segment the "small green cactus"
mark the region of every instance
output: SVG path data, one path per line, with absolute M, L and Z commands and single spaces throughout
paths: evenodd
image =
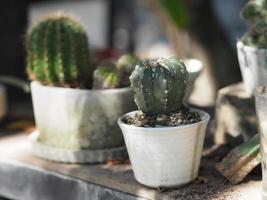
M 141 62 L 135 55 L 131 54 L 123 54 L 118 60 L 116 66 L 120 74 L 121 79 L 120 83 L 121 87 L 126 87 L 130 85 L 130 81 L 129 78 L 130 74 L 134 71 L 136 65 L 140 64 Z
M 123 71 L 130 74 L 134 71 L 136 65 L 139 64 L 140 64 L 141 61 L 134 55 L 132 54 L 125 54 L 123 55 L 118 59 L 117 64 L 117 69 L 121 71 Z
M 258 48 L 267 48 L 267 22 L 257 22 L 250 31 L 243 36 L 243 40 L 242 40 L 246 45 Z
M 81 85 L 83 81 L 86 81 L 83 76 L 88 76 L 87 72 L 92 75 L 92 69 L 89 68 L 89 51 L 87 35 L 80 23 L 73 17 L 69 15 L 61 13 L 56 13 L 44 19 L 28 30 L 26 41 L 27 49 L 27 71 L 31 79 L 38 80 L 44 84 L 63 85 Z
M 133 88 L 135 102 L 139 109 L 144 113 L 150 116 L 160 114 L 167 114 L 174 111 L 178 111 L 182 107 L 183 103 L 183 99 L 185 92 L 187 84 L 188 78 L 188 73 L 184 64 L 182 61 L 178 61 L 175 57 L 168 57 L 166 58 L 156 59 L 152 59 L 145 62 L 139 65 L 137 65 L 130 78 L 132 88 Z
M 246 45 L 259 48 L 267 48 L 267 0 L 250 0 L 245 6 L 242 10 L 241 13 L 242 18 L 248 21 L 251 25 L 251 30 L 243 36 L 242 40 Z
M 93 89 L 105 89 L 114 88 L 125 87 L 129 87 L 130 85 L 129 77 L 132 72 L 137 64 L 141 61 L 135 56 L 131 54 L 124 54 L 119 58 L 117 62 L 113 61 L 105 61 L 97 67 L 95 71 L 94 70 L 93 81 Z
M 256 23 L 260 21 L 266 21 L 267 17 L 267 0 L 250 0 L 245 6 L 242 10 L 241 13 L 242 18 L 246 20 L 251 23 Z
M 94 70 L 93 79 L 93 89 L 105 89 L 118 88 L 120 85 L 120 76 L 117 69 L 115 64 L 112 62 L 105 62 L 98 66 L 96 70 Z

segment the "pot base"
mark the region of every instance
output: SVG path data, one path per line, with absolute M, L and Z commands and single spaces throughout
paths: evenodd
M 151 185 L 146 183 L 142 183 L 142 181 L 141 181 L 136 178 L 136 181 L 140 184 L 146 187 L 153 189 L 157 189 L 159 190 L 164 189 L 162 190 L 167 189 L 178 189 L 190 184 L 191 183 L 197 178 L 191 179 L 193 180 L 186 181 L 182 183 L 173 185 L 161 185 L 155 186 L 157 185 Z
M 69 150 L 51 147 L 45 145 L 38 142 L 37 139 L 39 135 L 39 131 L 35 131 L 30 135 L 31 149 L 32 153 L 39 157 L 50 160 L 58 162 L 71 163 L 101 163 L 105 162 L 109 160 L 123 160 L 127 158 L 128 158 L 126 147 L 124 146 L 114 148 L 97 150 Z

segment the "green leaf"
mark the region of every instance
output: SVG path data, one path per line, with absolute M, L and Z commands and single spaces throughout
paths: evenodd
M 168 16 L 174 24 L 180 28 L 185 29 L 188 27 L 188 11 L 187 7 L 184 2 L 184 0 L 159 0 L 160 5 L 165 12 L 166 12 Z

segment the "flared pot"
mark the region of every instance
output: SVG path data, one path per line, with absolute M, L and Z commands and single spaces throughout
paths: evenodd
M 123 133 L 127 149 L 130 159 L 135 177 L 137 181 L 144 185 L 155 188 L 160 187 L 177 187 L 190 182 L 197 177 L 200 163 L 206 128 L 210 117 L 206 112 L 199 110 L 195 110 L 200 113 L 202 121 L 193 124 L 174 127 L 149 128 L 137 127 L 123 123 L 122 118 L 126 116 L 132 116 L 138 111 L 131 112 L 120 118 L 119 117 L 118 123 Z

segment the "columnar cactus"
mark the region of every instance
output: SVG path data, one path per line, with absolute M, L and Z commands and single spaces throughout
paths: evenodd
M 130 78 L 131 84 L 133 89 L 135 102 L 140 110 L 144 113 L 150 116 L 158 114 L 167 114 L 174 111 L 178 111 L 182 107 L 184 94 L 186 89 L 188 78 L 188 73 L 184 64 L 182 61 L 179 61 L 173 57 L 169 57 L 165 58 L 157 59 L 152 59 L 145 62 L 143 64 L 137 65 Z
M 245 6 L 241 12 L 241 16 L 251 24 L 251 30 L 243 37 L 243 41 L 246 45 L 251 46 L 253 46 L 259 48 L 267 48 L 267 0 L 250 0 Z
M 85 72 L 90 71 L 89 64 L 89 54 L 88 39 L 86 33 L 83 28 L 77 20 L 70 16 L 62 13 L 57 13 L 46 18 L 31 28 L 29 29 L 26 40 L 27 50 L 27 71 L 31 79 L 36 79 L 45 84 L 64 85 L 80 84 L 83 80 L 83 76 L 89 76 Z

